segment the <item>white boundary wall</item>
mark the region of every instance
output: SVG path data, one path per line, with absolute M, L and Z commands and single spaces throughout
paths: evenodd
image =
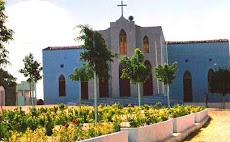
M 200 112 L 195 113 L 195 123 L 198 123 L 202 121 L 208 114 L 208 109 L 207 109 L 205 110 L 204 110 Z
M 193 126 L 195 122 L 195 114 L 190 114 L 188 115 L 176 118 L 174 118 L 172 119 L 174 123 L 173 126 L 173 132 L 176 133 L 180 133 L 189 128 Z
M 208 109 L 202 111 L 197 113 L 193 113 L 188 115 L 176 118 L 173 118 L 166 121 L 150 125 L 140 127 L 136 128 L 121 128 L 121 131 L 115 133 L 104 135 L 97 137 L 80 141 L 83 142 L 147 142 L 151 141 L 158 142 L 165 141 L 169 142 L 180 141 L 190 133 L 203 126 L 208 119 Z M 198 125 L 201 124 L 203 125 Z
M 105 135 L 100 136 L 93 138 L 80 141 L 82 142 L 128 142 L 128 132 L 124 131 L 125 132 L 118 132 Z
M 121 131 L 128 131 L 129 135 L 129 142 L 141 142 L 158 141 L 164 141 L 164 139 L 170 137 L 173 133 L 173 120 L 168 120 L 166 121 L 154 124 L 141 127 L 137 128 L 121 128 Z

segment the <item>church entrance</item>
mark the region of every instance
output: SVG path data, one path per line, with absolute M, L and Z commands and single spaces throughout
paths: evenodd
M 120 97 L 122 97 L 131 96 L 130 85 L 130 80 L 126 78 L 125 79 L 121 79 L 120 76 L 121 78 L 123 67 L 121 63 L 119 67 L 119 83 L 120 93 Z
M 99 91 L 100 97 L 109 97 L 109 91 L 108 84 L 108 80 L 105 80 L 99 79 Z
M 184 74 L 183 79 L 184 95 L 184 102 L 192 102 L 193 97 L 192 92 L 192 77 L 190 72 L 188 71 L 187 70 Z
M 81 98 L 84 99 L 88 99 L 88 82 L 85 81 L 81 81 Z
M 149 96 L 153 95 L 153 85 L 152 74 L 151 74 L 148 79 L 143 85 L 144 96 Z M 151 66 L 150 62 L 146 60 L 145 63 L 146 66 L 151 68 Z

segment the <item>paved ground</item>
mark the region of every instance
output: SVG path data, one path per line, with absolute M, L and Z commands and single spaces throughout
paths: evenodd
M 191 134 L 185 141 L 198 142 L 230 142 L 230 110 L 214 110 L 214 109 L 209 111 L 209 116 L 210 114 L 211 119 L 204 127 L 197 131 Z

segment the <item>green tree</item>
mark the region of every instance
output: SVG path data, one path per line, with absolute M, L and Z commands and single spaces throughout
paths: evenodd
M 79 25 L 78 28 L 80 28 L 80 34 L 81 34 L 78 38 L 77 36 L 77 40 L 84 41 L 83 49 L 85 50 L 85 51 L 81 53 L 80 58 L 83 62 L 87 63 L 88 68 L 94 72 L 94 97 L 95 117 L 95 121 L 97 121 L 97 88 L 97 77 L 99 77 L 101 79 L 106 79 L 110 77 L 109 73 L 108 73 L 110 66 L 109 66 L 111 61 L 112 63 L 113 59 L 111 58 L 115 57 L 115 54 L 114 54 L 108 50 L 104 40 L 99 32 L 94 30 L 90 28 L 86 25 Z
M 9 86 L 15 86 L 16 84 L 16 78 L 11 75 L 11 74 L 4 70 L 0 68 L 0 86 L 4 86 L 2 87 L 7 88 Z
M 79 104 L 81 104 L 81 81 L 87 81 L 91 79 L 92 77 L 93 79 L 93 71 L 91 70 L 90 69 L 87 65 L 84 64 L 82 67 L 76 68 L 75 67 L 74 73 L 69 75 L 69 78 L 73 81 L 78 81 L 79 83 Z
M 158 80 L 162 82 L 163 82 L 164 85 L 167 86 L 167 91 L 168 103 L 168 107 L 170 107 L 170 100 L 169 91 L 169 87 L 173 80 L 176 78 L 177 64 L 175 61 L 172 65 L 166 64 L 162 65 L 158 65 L 155 69 L 156 74 L 156 78 L 160 79 Z
M 230 94 L 230 68 L 222 67 L 224 68 L 219 68 L 219 69 L 214 71 L 210 84 L 210 89 L 211 93 L 220 93 L 222 95 L 223 103 L 223 108 L 225 108 L 225 97 L 229 92 Z
M 141 98 L 140 85 L 147 81 L 152 72 L 152 68 L 149 67 L 144 64 L 144 55 L 142 51 L 138 48 L 136 48 L 133 56 L 129 58 L 130 57 L 125 57 L 121 60 L 121 64 L 122 64 L 124 68 L 123 67 L 121 78 L 126 78 L 130 79 L 131 83 L 133 84 L 137 84 L 138 86 L 138 93 L 139 107 L 141 104 Z
M 36 101 L 32 99 L 32 90 L 31 92 L 32 88 L 32 83 L 35 83 L 35 87 L 36 85 L 36 84 L 42 77 L 43 76 L 39 73 L 41 72 L 43 68 L 42 68 L 40 63 L 37 62 L 39 61 L 34 60 L 33 54 L 31 53 L 23 59 L 24 64 L 24 68 L 19 70 L 19 72 L 23 74 L 26 77 L 28 77 L 27 81 L 30 83 L 30 93 L 31 101 L 31 105 L 34 106 L 35 102 Z M 35 94 L 35 100 L 36 98 L 36 93 Z M 34 91 L 36 92 L 36 90 Z
M 8 51 L 5 47 L 4 44 L 9 42 L 9 41 L 13 39 L 13 30 L 7 28 L 6 26 L 7 18 L 8 18 L 5 14 L 5 2 L 4 0 L 0 0 L 0 65 L 5 65 L 9 62 L 7 58 L 8 58 Z

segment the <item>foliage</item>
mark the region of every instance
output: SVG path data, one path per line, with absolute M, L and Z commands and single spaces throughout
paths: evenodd
M 211 93 L 218 93 L 222 94 L 223 100 L 223 108 L 225 108 L 225 97 L 229 92 L 230 94 L 230 68 L 222 67 L 224 68 L 219 68 L 219 69 L 214 71 L 212 78 L 210 83 Z
M 7 28 L 6 26 L 7 18 L 8 18 L 5 14 L 5 2 L 4 0 L 0 0 L 0 32 L 1 30 L 0 35 L 0 65 L 9 63 L 8 59 L 7 61 L 8 56 L 8 52 L 4 45 L 4 43 L 8 43 L 9 41 L 13 39 L 13 30 Z
M 164 85 L 168 85 L 166 86 L 170 85 L 175 78 L 176 76 L 176 74 L 175 74 L 177 70 L 177 63 L 175 62 L 171 65 L 166 64 L 162 65 L 158 65 L 155 69 L 156 74 L 156 78 L 160 79 L 158 80 L 164 83 Z
M 5 88 L 9 86 L 16 86 L 16 78 L 14 77 L 9 73 L 1 68 L 0 69 L 0 86 L 3 86 Z
M 20 142 L 18 141 L 23 142 L 48 142 L 48 136 L 46 136 L 45 131 L 45 129 L 43 128 L 39 128 L 35 130 L 34 131 L 28 128 L 24 134 L 19 132 L 13 132 L 13 133 L 10 139 L 11 142 Z
M 168 107 L 170 107 L 170 101 L 169 90 L 169 86 L 175 78 L 176 76 L 177 66 L 177 62 L 175 62 L 171 65 L 166 64 L 162 65 L 158 65 L 155 69 L 156 74 L 156 78 L 160 79 L 158 80 L 164 83 L 163 84 L 167 86 L 167 95 L 168 103 Z
M 77 36 L 77 40 L 84 41 L 83 49 L 85 49 L 85 51 L 81 53 L 81 60 L 87 63 L 89 68 L 94 71 L 95 71 L 98 77 L 102 79 L 106 79 L 109 78 L 109 73 L 108 75 L 109 67 L 109 63 L 113 61 L 113 59 L 112 58 L 116 56 L 116 55 L 109 51 L 104 40 L 99 32 L 88 27 L 90 26 L 79 25 L 78 28 L 80 28 L 80 32 L 81 34 L 78 38 Z
M 81 106 L 73 108 L 72 107 L 68 107 L 62 104 L 51 108 L 40 108 L 38 109 L 34 108 L 30 109 L 28 113 L 25 113 L 20 107 L 12 111 L 6 111 L 0 114 L 0 140 L 23 141 L 29 141 L 27 140 L 36 141 L 47 141 L 52 139 L 52 141 L 72 141 L 81 140 L 115 132 L 120 131 L 120 125 L 122 122 L 126 122 L 130 124 L 130 127 L 138 127 L 152 124 L 160 122 L 165 121 L 172 117 L 178 117 L 203 110 L 205 107 L 197 107 L 176 105 L 171 108 L 165 108 L 159 103 L 153 106 L 151 105 L 145 105 L 140 107 L 136 106 L 132 107 L 131 106 L 125 107 L 119 104 L 115 104 L 111 106 L 103 105 L 99 105 L 98 109 L 99 119 L 98 123 L 95 123 L 94 116 L 94 112 L 93 107 L 89 106 Z
M 221 93 L 223 95 L 227 95 L 225 94 L 230 93 L 230 68 L 222 67 L 224 68 L 219 68 L 219 69 L 214 71 L 210 84 L 212 94 L 213 93 Z
M 93 78 L 93 71 L 87 66 L 89 65 L 83 65 L 82 67 L 76 68 L 75 67 L 74 73 L 69 75 L 69 78 L 73 81 L 87 81 L 92 78 Z
M 36 82 L 42 78 L 41 74 L 40 76 L 40 72 L 41 72 L 43 68 L 42 68 L 40 63 L 37 62 L 39 61 L 34 60 L 33 54 L 31 52 L 27 57 L 26 55 L 24 59 L 23 60 L 24 64 L 24 68 L 19 70 L 20 73 L 24 74 L 25 77 L 28 77 L 27 81 L 30 82 Z
M 136 48 L 135 51 L 134 55 L 130 58 L 128 57 L 124 57 L 121 61 L 121 63 L 123 67 L 121 78 L 127 78 L 131 80 L 131 83 L 135 84 L 139 82 L 142 83 L 143 83 L 148 79 L 152 72 L 152 68 L 149 67 L 144 64 L 144 55 L 142 51 L 138 48 Z

